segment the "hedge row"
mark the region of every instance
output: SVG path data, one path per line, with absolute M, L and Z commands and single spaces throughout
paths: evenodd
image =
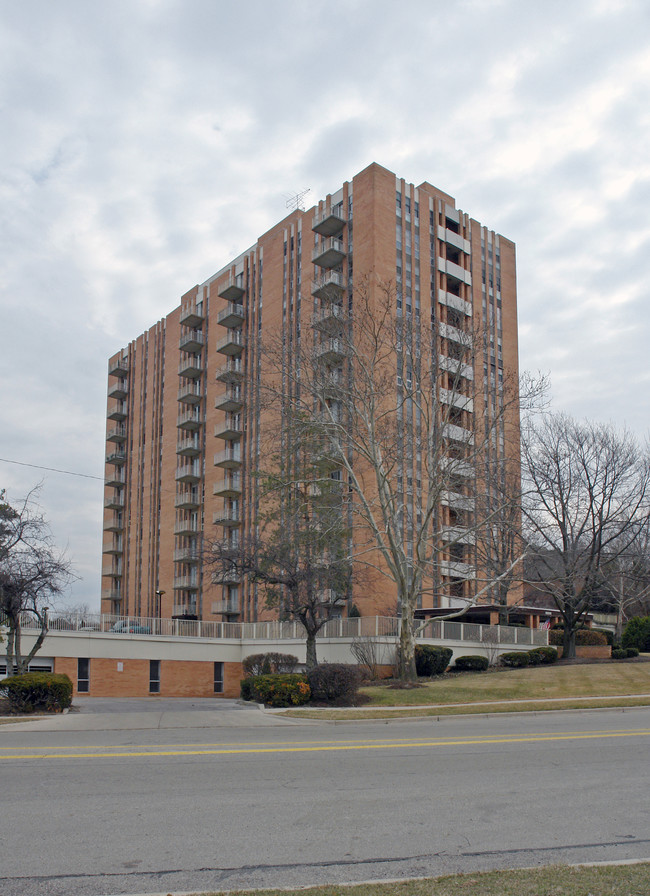
M 357 692 L 362 680 L 362 674 L 358 666 L 343 664 L 321 664 L 306 674 L 276 673 L 250 676 L 241 681 L 241 697 L 245 700 L 250 700 L 275 707 L 282 707 L 303 705 L 310 700 L 329 703 L 341 702 L 348 703 L 352 701 Z
M 575 642 L 577 646 L 606 646 L 608 642 L 606 635 L 602 632 L 589 629 L 581 629 L 576 632 L 576 638 Z M 560 627 L 555 627 L 549 631 L 549 643 L 555 645 L 563 645 L 564 629 Z
M 558 658 L 558 651 L 551 647 L 539 647 L 528 651 L 503 653 L 499 658 L 499 663 L 503 666 L 513 668 L 520 668 L 528 666 L 532 666 L 555 663 Z
M 249 656 L 244 659 L 242 665 L 244 673 L 247 677 L 252 676 L 264 675 L 278 673 L 293 673 L 298 665 L 298 658 L 293 655 L 271 652 L 255 654 Z
M 73 685 L 68 675 L 42 672 L 33 672 L 7 678 L 0 682 L 0 692 L 8 698 L 11 712 L 19 713 L 50 712 L 60 712 L 69 707 L 72 701 Z
M 622 659 L 633 658 L 639 656 L 639 650 L 634 647 L 630 647 L 626 648 L 619 648 L 612 650 L 611 658 L 617 660 Z

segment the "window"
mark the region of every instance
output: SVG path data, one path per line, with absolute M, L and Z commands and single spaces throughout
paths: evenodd
M 149 693 L 160 693 L 160 660 L 150 660 L 149 689 Z
M 224 689 L 224 662 L 214 662 L 214 693 L 223 693 Z
M 77 689 L 78 693 L 89 693 L 90 665 L 90 658 L 78 658 L 77 681 Z

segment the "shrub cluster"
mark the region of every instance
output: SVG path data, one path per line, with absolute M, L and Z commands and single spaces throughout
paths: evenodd
M 480 672 L 488 670 L 489 662 L 486 657 L 479 655 L 458 656 L 455 661 L 454 670 L 461 671 L 476 671 Z
M 0 691 L 8 697 L 11 712 L 19 713 L 48 712 L 60 712 L 69 707 L 72 701 L 73 685 L 68 675 L 42 672 L 34 672 L 7 678 L 0 682 Z
M 643 652 L 650 652 L 650 615 L 643 617 L 633 617 L 627 624 L 622 637 L 622 648 L 634 647 Z
M 277 673 L 293 673 L 298 665 L 298 658 L 294 655 L 279 653 L 270 652 L 266 653 L 254 654 L 244 658 L 242 665 L 244 673 L 247 677 Z
M 312 700 L 327 702 L 350 702 L 355 697 L 362 680 L 362 673 L 358 666 L 346 664 L 329 664 L 325 663 L 317 666 L 307 674 Z
M 529 659 L 528 652 L 518 652 L 509 652 L 501 654 L 499 658 L 499 663 L 503 666 L 513 668 L 521 668 L 529 665 Z
M 622 648 L 613 649 L 611 655 L 613 659 L 617 660 L 622 659 L 633 658 L 639 656 L 639 649 L 632 647 Z
M 596 630 L 586 629 L 581 629 L 576 632 L 576 640 L 575 642 L 577 646 L 603 646 L 608 644 L 606 635 L 602 632 Z M 560 627 L 556 627 L 549 631 L 549 644 L 562 645 L 563 643 L 564 629 Z
M 429 677 L 444 673 L 448 666 L 452 656 L 453 652 L 450 648 L 426 645 L 419 645 L 415 647 L 415 656 L 416 670 L 418 677 Z
M 534 665 L 554 664 L 558 659 L 558 652 L 555 648 L 543 646 L 527 651 L 529 665 Z
M 243 699 L 256 701 L 274 707 L 282 707 L 302 705 L 309 701 L 311 694 L 310 687 L 306 676 L 301 674 L 274 673 L 272 674 L 257 675 L 244 679 L 241 683 L 241 695 Z

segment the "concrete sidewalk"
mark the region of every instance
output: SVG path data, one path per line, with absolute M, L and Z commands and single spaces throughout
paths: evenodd
M 77 697 L 67 713 L 17 721 L 0 727 L 0 732 L 9 730 L 34 731 L 97 731 L 120 730 L 272 727 L 298 723 L 298 720 L 282 719 L 262 711 L 255 705 L 243 705 L 235 700 L 200 698 L 99 698 Z

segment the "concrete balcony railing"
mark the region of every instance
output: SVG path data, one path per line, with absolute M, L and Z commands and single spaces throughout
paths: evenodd
M 214 465 L 217 466 L 228 469 L 238 469 L 241 465 L 242 462 L 240 450 L 230 449 L 225 449 L 214 454 Z
M 201 383 L 188 383 L 179 387 L 178 396 L 178 401 L 186 403 L 186 404 L 195 405 L 200 403 L 205 394 L 203 386 Z
M 232 383 L 240 383 L 244 375 L 244 366 L 240 357 L 232 357 L 223 365 L 218 368 L 216 372 L 216 380 L 221 382 Z
M 217 290 L 218 296 L 234 303 L 243 296 L 245 292 L 243 274 L 237 274 L 235 275 L 231 272 L 221 286 Z
M 317 265 L 324 268 L 333 268 L 341 264 L 347 255 L 347 252 L 343 241 L 334 237 L 330 237 L 319 242 L 312 252 L 312 262 Z
M 222 354 L 234 356 L 241 354 L 246 345 L 246 341 L 242 332 L 238 330 L 229 330 L 226 335 L 217 342 L 216 347 L 216 351 Z
M 318 297 L 322 300 L 339 301 L 342 294 L 346 286 L 346 280 L 343 274 L 332 270 L 328 270 L 319 277 L 313 280 L 311 290 L 312 296 Z
M 325 207 L 316 212 L 312 220 L 312 230 L 326 237 L 333 236 L 340 233 L 347 222 L 343 212 L 341 204 L 331 207 Z
M 195 354 L 201 351 L 205 344 L 205 338 L 202 330 L 192 329 L 181 334 L 179 341 L 179 348 L 180 350 Z
M 245 314 L 243 305 L 233 302 L 229 302 L 226 308 L 222 309 L 217 316 L 217 324 L 227 328 L 235 328 L 241 326 L 245 319 Z
M 195 301 L 190 300 L 181 306 L 180 319 L 181 324 L 192 328 L 196 328 L 202 325 L 204 318 L 202 302 L 199 306 Z
M 127 359 L 121 358 L 116 358 L 118 359 L 109 360 L 108 365 L 108 374 L 109 376 L 113 375 L 121 377 L 126 377 L 129 368 Z

